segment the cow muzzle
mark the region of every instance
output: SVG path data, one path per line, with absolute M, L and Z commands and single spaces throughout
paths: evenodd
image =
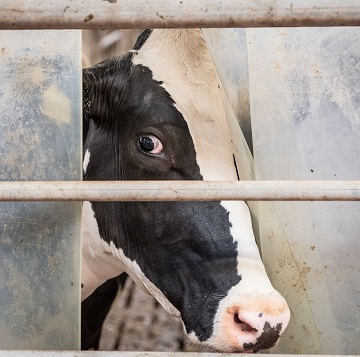
M 256 352 L 263 349 L 267 349 L 276 345 L 281 335 L 288 325 L 290 318 L 290 311 L 285 299 L 275 290 L 268 294 L 259 294 L 238 296 L 238 302 L 225 298 L 220 305 L 218 313 L 215 320 L 213 335 L 208 342 L 211 345 L 224 352 Z

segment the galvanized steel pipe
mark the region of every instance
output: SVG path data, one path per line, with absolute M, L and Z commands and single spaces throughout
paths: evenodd
M 52 181 L 40 182 L 34 181 L 0 182 L 0 201 L 138 201 L 217 201 L 221 200 L 272 201 L 360 201 L 360 181 L 245 181 L 223 182 L 188 181 L 86 181 L 82 182 L 76 181 Z
M 224 1 L 216 0 L 154 0 L 150 1 L 136 0 L 58 0 L 54 1 L 36 0 L 17 1 L 13 0 L 0 0 L 0 29 L 93 29 L 116 28 L 158 28 L 223 27 L 246 27 L 341 26 L 360 26 L 360 2 L 356 0 L 303 0 L 299 1 L 287 0 L 264 0 L 250 1 L 228 0 Z

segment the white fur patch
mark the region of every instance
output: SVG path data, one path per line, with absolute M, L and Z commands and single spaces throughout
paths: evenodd
M 87 149 L 84 155 L 83 164 L 83 170 L 85 174 L 87 170 L 87 169 L 90 159 L 90 153 L 89 149 Z
M 242 258 L 253 259 L 261 262 L 261 259 L 258 248 L 256 244 L 255 237 L 253 231 L 251 217 L 249 209 L 245 202 L 241 201 L 222 201 L 221 203 L 224 208 L 229 212 L 229 220 L 231 224 L 230 232 L 234 240 L 234 241 L 238 243 L 238 259 Z M 240 270 L 238 274 L 242 274 Z
M 151 70 L 156 81 L 161 81 L 164 88 L 176 102 L 175 106 L 183 116 L 187 123 L 195 146 L 197 162 L 204 180 L 238 180 L 233 162 L 231 142 L 227 121 L 220 91 L 216 71 L 200 30 L 194 29 L 168 30 L 154 30 L 133 60 L 133 64 L 142 64 Z M 158 58 L 166 58 L 166 61 L 159 61 Z
M 123 262 L 112 255 L 106 242 L 101 239 L 98 226 L 90 202 L 86 201 L 83 202 L 82 215 L 82 270 L 81 281 L 83 286 L 81 291 L 82 299 L 83 300 L 93 293 L 95 289 L 101 285 L 107 280 L 117 276 L 124 272 L 125 268 Z

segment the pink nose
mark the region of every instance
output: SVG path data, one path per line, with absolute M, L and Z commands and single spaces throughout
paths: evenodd
M 290 319 L 290 311 L 284 299 L 279 294 L 275 300 L 266 296 L 262 298 L 258 296 L 247 299 L 241 304 L 227 308 L 221 319 L 225 335 L 233 350 L 250 351 L 254 352 L 272 347 L 278 342 L 280 336 L 287 326 Z

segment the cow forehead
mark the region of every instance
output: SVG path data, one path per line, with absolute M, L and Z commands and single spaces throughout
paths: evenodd
M 140 49 L 133 57 L 133 64 L 140 64 L 150 69 L 155 80 L 160 82 L 173 99 L 176 107 L 183 116 L 188 125 L 196 151 L 197 162 L 204 180 L 236 180 L 237 176 L 233 163 L 231 143 L 227 121 L 222 101 L 218 77 L 200 30 L 192 29 L 188 30 L 154 30 Z

